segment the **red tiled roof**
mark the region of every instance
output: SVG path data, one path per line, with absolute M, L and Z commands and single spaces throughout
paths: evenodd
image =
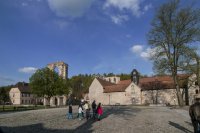
M 158 76 L 154 77 L 148 77 L 139 79 L 139 87 L 143 90 L 141 91 L 148 90 L 165 89 L 173 89 L 175 88 L 174 83 L 172 76 Z M 104 93 L 117 92 L 124 92 L 129 85 L 130 85 L 132 81 L 130 80 L 124 80 L 120 81 L 116 84 L 112 83 L 102 79 L 98 78 L 97 79 L 103 87 L 104 89 Z M 182 89 L 186 84 L 186 79 L 190 76 L 188 75 L 178 75 L 178 77 L 180 80 L 179 84 Z
M 129 78 L 129 80 L 123 80 L 118 82 L 117 84 L 130 84 L 132 82 Z
M 112 85 L 116 85 L 115 84 L 102 79 L 98 78 L 96 78 L 100 83 L 103 87 Z
M 143 90 L 148 90 L 163 89 L 174 89 L 175 87 L 174 83 L 173 78 L 172 76 L 155 76 L 157 77 L 153 77 L 141 78 L 139 81 L 139 85 L 142 89 Z M 185 83 L 186 79 L 190 76 L 188 75 L 178 75 L 178 77 L 180 80 L 179 84 L 181 88 L 185 87 L 186 83 L 186 81 Z
M 104 93 L 117 92 L 124 92 L 126 89 L 130 84 L 117 84 L 115 85 L 109 86 L 105 86 L 104 89 Z
M 109 82 L 101 79 L 99 80 L 98 78 L 99 83 L 100 82 L 104 89 L 104 93 L 117 92 L 124 92 L 126 88 L 130 85 L 131 81 L 132 80 L 126 80 L 120 81 L 116 84 Z

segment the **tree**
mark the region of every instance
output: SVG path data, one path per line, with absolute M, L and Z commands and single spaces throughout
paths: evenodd
M 7 92 L 5 88 L 4 87 L 0 89 L 0 102 L 2 102 L 3 106 L 3 110 L 4 112 L 5 101 L 6 103 L 9 99 L 9 97 Z
M 72 95 L 78 99 L 81 99 L 83 94 L 86 93 L 90 92 L 89 91 L 89 88 L 94 78 L 92 75 L 83 75 L 79 74 L 79 75 L 71 77 L 70 81 L 70 85 L 72 89 Z
M 195 80 L 191 82 L 196 82 L 196 84 L 200 89 L 200 55 L 198 53 L 198 48 L 197 48 L 193 50 L 191 50 L 186 53 L 185 54 L 186 61 L 184 63 L 183 61 L 183 66 L 182 68 L 183 70 L 189 72 L 187 73 L 195 74 L 196 76 Z
M 46 97 L 48 101 L 51 97 L 57 95 L 68 94 L 69 91 L 68 86 L 69 88 L 68 81 L 59 76 L 56 72 L 53 71 L 48 68 L 44 68 L 37 70 L 30 78 L 30 86 L 32 90 L 32 92 L 38 96 L 42 97 Z
M 150 31 L 149 30 L 148 39 L 149 43 L 154 50 L 156 50 L 156 51 L 152 57 L 154 61 L 154 69 L 160 73 L 166 72 L 171 74 L 173 78 L 174 83 L 176 90 L 179 105 L 183 107 L 183 100 L 178 83 L 178 69 L 180 66 L 180 60 L 181 58 L 187 51 L 191 47 L 191 43 L 198 41 L 199 34 L 200 28 L 200 19 L 199 15 L 200 13 L 199 9 L 191 8 L 193 7 L 188 7 L 180 8 L 179 5 L 179 0 L 172 0 L 168 3 L 166 3 L 162 5 L 161 6 L 157 12 L 152 22 L 152 27 Z

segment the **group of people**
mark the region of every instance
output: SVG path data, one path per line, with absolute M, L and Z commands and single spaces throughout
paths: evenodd
M 103 113 L 103 110 L 100 102 L 98 105 L 97 107 L 97 105 L 95 99 L 92 103 L 91 108 L 90 105 L 86 100 L 86 102 L 82 101 L 81 102 L 78 107 L 78 112 L 77 119 L 78 117 L 80 121 L 81 120 L 84 118 L 84 114 L 85 114 L 87 121 L 89 118 L 93 118 L 95 121 L 96 119 L 100 121 Z M 72 105 L 69 105 L 68 116 L 67 114 L 68 118 L 67 116 L 68 119 L 72 119 L 73 117 Z M 91 109 L 92 107 L 92 111 L 91 113 Z

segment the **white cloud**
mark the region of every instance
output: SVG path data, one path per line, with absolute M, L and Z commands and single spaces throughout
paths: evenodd
M 146 48 L 145 50 L 142 45 L 135 45 L 130 48 L 131 52 L 140 56 L 141 58 L 149 60 L 147 59 L 149 59 L 155 54 L 156 50 L 157 49 Z
M 37 70 L 37 68 L 31 67 L 24 67 L 22 68 L 21 68 L 17 71 L 24 73 L 32 74 L 33 73 Z
M 131 11 L 133 15 L 137 17 L 141 15 L 142 12 L 140 8 L 140 5 L 142 1 L 140 0 L 106 0 L 106 3 L 104 4 L 104 8 L 114 7 L 119 9 L 121 11 L 125 10 L 129 10 Z
M 143 46 L 141 45 L 136 45 L 132 46 L 130 50 L 134 53 L 140 54 L 143 50 Z
M 152 9 L 152 4 L 149 4 L 144 6 L 144 11 L 148 11 L 151 7 Z
M 151 8 L 152 8 L 152 4 L 151 3 L 149 4 L 144 4 L 142 3 L 146 0 L 106 0 L 106 1 L 103 6 L 103 9 L 106 10 L 107 15 L 109 15 L 114 23 L 116 24 L 120 24 L 124 21 L 126 21 L 129 19 L 125 19 L 118 17 L 115 16 L 127 16 L 126 18 L 130 17 L 129 14 L 130 13 L 133 15 L 131 16 L 140 17 L 142 15 Z M 114 8 L 118 10 L 117 14 L 122 14 L 120 15 L 116 15 L 116 14 L 112 12 L 111 13 L 109 9 L 111 9 Z M 112 9 L 111 11 L 113 11 Z
M 129 19 L 127 15 L 118 15 L 116 16 L 111 16 L 112 21 L 116 24 L 120 24 L 124 21 L 127 21 Z
M 140 53 L 140 56 L 145 59 L 150 59 L 154 52 L 154 50 L 150 48 L 147 48 L 146 50 Z
M 89 8 L 91 5 L 93 1 L 94 0 L 48 0 L 48 3 L 50 8 L 57 16 L 62 17 L 70 17 L 74 18 L 82 16 Z

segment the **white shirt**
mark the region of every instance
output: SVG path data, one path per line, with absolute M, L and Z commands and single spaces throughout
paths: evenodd
M 81 111 L 83 111 L 81 107 L 79 107 L 78 112 L 81 113 L 83 112 Z

